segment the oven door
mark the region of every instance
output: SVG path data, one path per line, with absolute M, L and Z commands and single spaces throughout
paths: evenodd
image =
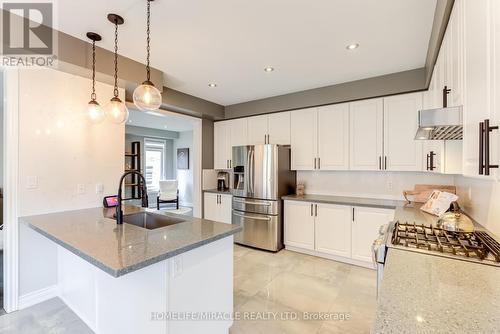
M 235 242 L 240 244 L 271 251 L 277 251 L 283 248 L 282 239 L 282 231 L 279 222 L 280 220 L 278 215 L 269 215 L 253 213 L 239 211 L 233 209 L 232 214 L 232 220 L 233 224 L 241 224 L 243 230 L 239 233 L 235 235 Z

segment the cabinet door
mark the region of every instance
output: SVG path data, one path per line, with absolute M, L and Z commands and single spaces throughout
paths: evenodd
M 285 241 L 285 245 L 290 246 L 297 247 L 305 249 L 314 250 L 314 242 L 315 234 L 314 236 L 315 223 L 313 213 L 313 205 L 312 203 L 296 201 L 285 201 L 284 208 L 284 219 Z
M 462 8 L 463 4 L 462 0 L 458 1 L 455 1 L 447 28 L 448 40 L 448 56 L 447 58 L 449 63 L 447 72 L 447 85 L 451 90 L 448 101 L 450 106 L 456 106 L 463 105 L 463 79 L 464 81 L 463 65 L 463 12 Z
M 488 17 L 490 8 L 490 1 L 463 1 L 464 19 L 464 39 L 465 69 L 464 92 L 464 136 L 463 140 L 464 150 L 464 176 L 479 176 L 479 123 L 486 119 L 490 119 L 490 104 L 489 93 L 491 73 L 491 63 L 489 62 L 491 42 L 489 38 L 490 36 L 490 29 Z M 493 144 L 492 149 L 496 150 L 496 143 Z M 492 160 L 491 163 L 496 165 L 497 161 Z
M 218 213 L 219 209 L 218 200 L 218 195 L 214 193 L 204 193 L 204 218 L 208 220 L 218 221 L 219 220 Z
M 268 133 L 268 115 L 263 115 L 261 116 L 257 116 L 248 118 L 248 144 L 251 145 L 265 144 L 265 139 Z
M 337 104 L 318 108 L 318 169 L 323 170 L 349 170 L 349 104 Z
M 315 170 L 315 159 L 317 156 L 317 108 L 312 108 L 310 109 L 296 110 L 291 112 L 291 170 Z
M 290 145 L 290 112 L 282 112 L 268 115 L 268 126 L 269 144 Z
M 248 118 L 237 119 L 228 121 L 230 126 L 230 138 L 231 152 L 233 146 L 239 146 L 248 145 L 248 137 L 247 133 L 248 127 Z
M 385 162 L 384 165 L 386 170 L 397 171 L 422 171 L 422 142 L 414 139 L 418 128 L 418 111 L 422 109 L 422 93 L 414 93 L 384 98 L 384 158 Z
M 345 206 L 326 204 L 317 204 L 317 213 L 315 225 L 315 249 L 320 252 L 346 257 L 351 257 L 351 240 L 352 210 L 350 206 Z
M 225 195 L 221 194 L 220 197 L 220 202 L 218 208 L 218 221 L 224 223 L 228 224 L 232 224 L 232 196 L 230 195 Z
M 381 98 L 350 103 L 350 170 L 380 170 L 382 161 L 383 139 L 383 101 Z
M 493 69 L 493 73 L 492 84 L 490 89 L 492 98 L 491 113 L 492 113 L 491 117 L 495 126 L 500 125 L 500 1 L 491 1 L 492 29 L 492 38 L 494 45 L 492 49 L 493 54 L 491 58 Z M 491 132 L 491 141 L 492 145 L 491 158 L 493 164 L 497 164 L 500 160 L 500 131 L 499 130 Z M 500 180 L 500 171 L 494 170 L 496 174 L 497 180 Z
M 214 169 L 229 169 L 229 161 L 231 156 L 230 139 L 230 129 L 227 122 L 215 122 L 214 127 Z
M 374 241 L 379 235 L 379 230 L 381 226 L 394 220 L 394 210 L 363 207 L 354 207 L 352 229 L 352 258 L 358 260 L 368 262 L 372 262 L 372 251 L 371 247 Z

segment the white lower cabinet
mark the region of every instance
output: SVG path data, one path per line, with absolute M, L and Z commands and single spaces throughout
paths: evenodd
M 310 254 L 369 267 L 373 267 L 371 248 L 373 241 L 377 238 L 380 226 L 391 222 L 394 218 L 394 209 L 389 209 L 318 203 L 287 200 L 284 205 L 284 216 L 285 244 L 287 248 L 296 251 L 303 251 Z
M 285 236 L 285 244 L 291 246 L 310 250 L 314 250 L 315 244 L 315 224 L 313 204 L 308 202 L 290 201 L 285 201 L 284 218 L 285 224 L 284 228 Z
M 230 224 L 232 223 L 232 195 L 225 194 L 209 193 L 204 193 L 204 218 L 210 220 Z
M 358 261 L 372 262 L 372 252 L 371 247 L 373 242 L 379 235 L 379 230 L 381 226 L 390 222 L 394 219 L 394 210 L 390 209 L 386 209 L 366 207 L 353 207 L 352 234 L 351 241 L 352 245 L 351 252 L 351 258 Z
M 351 257 L 351 207 L 331 204 L 316 204 L 315 211 L 316 218 L 315 225 L 315 249 L 321 252 L 344 257 Z

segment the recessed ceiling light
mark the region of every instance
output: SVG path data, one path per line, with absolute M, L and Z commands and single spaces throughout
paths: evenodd
M 354 44 L 349 44 L 346 48 L 346 49 L 351 50 L 357 49 L 359 46 L 359 44 L 357 43 L 352 43 Z
M 217 84 L 213 83 L 209 83 L 208 86 L 212 88 L 218 87 L 217 86 Z
M 270 72 L 274 71 L 274 68 L 270 66 L 266 67 L 264 69 L 265 72 Z

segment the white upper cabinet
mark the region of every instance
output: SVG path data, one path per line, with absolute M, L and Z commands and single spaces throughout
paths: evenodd
M 350 170 L 381 170 L 383 166 L 382 156 L 383 154 L 383 99 L 373 99 L 350 103 Z
M 326 106 L 318 108 L 318 152 L 317 169 L 324 170 L 349 170 L 349 104 L 338 104 L 336 105 Z
M 248 118 L 248 145 L 267 144 L 290 145 L 290 112 L 283 112 L 281 113 L 273 113 L 273 114 L 257 116 Z
M 215 122 L 214 127 L 214 169 L 231 169 L 232 147 L 235 146 L 247 145 L 248 140 L 247 133 L 247 121 L 246 117 L 241 119 Z
M 231 149 L 231 129 L 228 121 L 221 122 L 214 122 L 214 169 L 230 169 Z
M 384 165 L 386 170 L 397 171 L 422 171 L 422 141 L 415 140 L 415 135 L 418 128 L 418 111 L 422 109 L 422 93 L 412 93 L 384 98 Z
M 491 103 L 491 95 L 496 93 L 493 88 L 492 81 L 492 68 L 495 64 L 494 57 L 494 40 L 500 38 L 492 33 L 491 15 L 494 15 L 490 7 L 498 5 L 493 1 L 488 0 L 480 1 L 462 1 L 455 2 L 463 10 L 464 28 L 465 77 L 464 84 L 464 122 L 463 173 L 467 176 L 479 176 L 481 163 L 479 158 L 480 148 L 480 121 L 489 120 L 494 125 L 498 125 Z M 496 140 L 498 131 L 491 131 L 490 136 L 490 150 L 489 154 L 491 164 L 497 164 L 498 141 Z M 491 175 L 495 175 L 498 171 L 492 170 Z
M 491 107 L 491 112 L 494 126 L 500 126 L 500 1 L 491 1 L 491 8 L 490 12 L 492 16 L 491 23 L 492 21 L 492 40 L 494 41 L 492 49 L 493 54 L 491 58 L 493 76 L 492 74 L 491 96 L 492 100 Z M 500 164 L 500 130 L 496 130 L 491 133 L 491 141 L 492 145 L 491 158 L 493 164 Z M 497 180 L 500 180 L 500 171 L 495 170 Z
M 231 136 L 231 147 L 236 146 L 240 146 L 247 145 L 248 143 L 248 138 L 247 134 L 248 126 L 248 119 L 246 118 L 242 118 L 238 119 L 227 121 L 228 122 L 230 126 Z
M 295 110 L 291 112 L 291 170 L 315 170 L 317 166 L 317 108 L 309 108 L 311 109 Z
M 268 126 L 268 115 L 262 115 L 260 116 L 248 117 L 248 144 L 251 145 L 265 144 L 267 142 Z
M 291 140 L 290 129 L 291 116 L 290 112 L 282 112 L 280 113 L 273 113 L 268 116 L 268 144 L 289 145 Z

